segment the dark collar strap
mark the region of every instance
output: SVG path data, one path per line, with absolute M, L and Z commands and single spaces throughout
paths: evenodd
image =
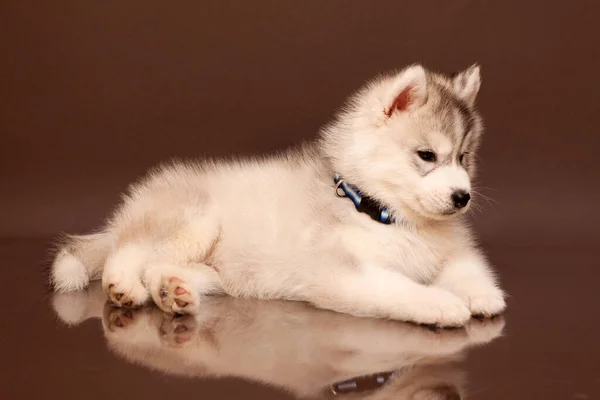
M 357 210 L 368 215 L 374 220 L 384 224 L 390 224 L 394 222 L 394 219 L 388 209 L 379 205 L 377 201 L 370 197 L 362 194 L 357 188 L 347 183 L 336 174 L 334 179 L 336 194 L 340 197 L 348 197 L 354 204 Z M 339 194 L 339 190 L 343 191 L 343 195 Z
M 350 379 L 340 382 L 335 383 L 330 386 L 331 390 L 334 395 L 341 395 L 351 393 L 363 392 L 373 390 L 379 388 L 388 382 L 394 376 L 398 375 L 398 371 L 391 371 L 389 372 L 382 372 Z

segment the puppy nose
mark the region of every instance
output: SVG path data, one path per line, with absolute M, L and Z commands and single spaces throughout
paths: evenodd
M 464 208 L 468 203 L 470 199 L 470 194 L 467 192 L 463 190 L 458 190 L 454 191 L 451 197 L 455 207 L 461 209 L 459 208 Z

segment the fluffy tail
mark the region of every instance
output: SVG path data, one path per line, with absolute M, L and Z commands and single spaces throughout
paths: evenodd
M 81 290 L 87 287 L 90 281 L 101 277 L 105 262 L 108 256 L 112 246 L 111 234 L 105 232 L 81 236 L 67 236 L 59 247 L 54 261 L 51 268 L 50 279 L 52 285 L 56 291 L 63 293 Z

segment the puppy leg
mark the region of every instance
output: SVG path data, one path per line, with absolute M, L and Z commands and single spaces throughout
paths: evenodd
M 150 222 L 129 223 L 119 228 L 117 238 L 118 250 L 108 258 L 105 267 L 103 281 L 104 290 L 114 304 L 127 307 L 139 306 L 150 298 L 149 287 L 152 275 L 146 276 L 148 271 L 162 265 L 188 265 L 189 260 L 204 260 L 214 252 L 218 242 L 218 221 L 214 218 L 210 218 L 206 213 L 196 217 L 181 221 L 176 218 L 165 219 L 162 225 L 150 218 Z M 175 278 L 179 269 L 170 274 Z
M 369 266 L 357 270 L 329 271 L 329 275 L 325 277 L 321 276 L 314 284 L 310 286 L 304 299 L 319 307 L 357 316 L 380 317 L 413 322 L 421 324 L 430 324 L 449 327 L 462 326 L 470 319 L 470 312 L 463 300 L 449 292 L 437 287 L 430 287 L 418 284 L 400 273 L 377 267 Z
M 472 315 L 481 315 L 487 317 L 493 316 L 499 314 L 504 310 L 506 306 L 504 298 L 504 293 L 499 289 L 493 274 L 484 257 L 475 251 L 469 249 L 456 254 L 455 257 L 451 258 L 440 274 L 435 283 L 435 286 L 448 290 L 460 297 L 468 305 Z
M 148 291 L 142 282 L 141 277 L 148 261 L 156 256 L 153 251 L 149 246 L 131 243 L 121 247 L 108 257 L 104 269 L 102 280 L 102 284 L 104 291 L 109 298 L 115 305 L 127 307 L 132 307 L 141 306 L 149 297 Z
M 157 306 L 167 313 L 190 314 L 195 314 L 199 311 L 202 298 L 207 295 L 220 294 L 224 293 L 220 278 L 217 272 L 210 267 L 204 264 L 190 264 L 185 267 L 167 264 L 161 264 L 149 267 L 145 274 L 145 279 L 153 299 Z

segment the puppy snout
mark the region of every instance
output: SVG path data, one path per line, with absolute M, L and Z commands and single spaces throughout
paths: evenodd
M 466 207 L 470 200 L 470 195 L 467 191 L 463 190 L 457 190 L 452 193 L 452 199 L 454 206 L 458 209 L 460 209 Z

